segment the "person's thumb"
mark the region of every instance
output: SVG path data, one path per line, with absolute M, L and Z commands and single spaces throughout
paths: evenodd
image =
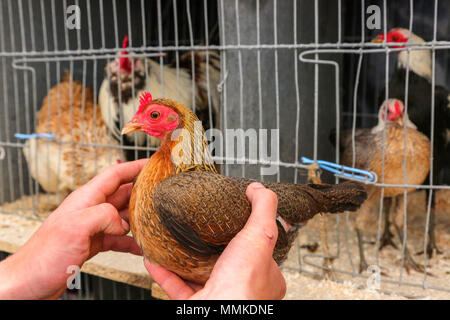
M 239 237 L 244 237 L 251 241 L 254 246 L 258 248 L 269 249 L 269 251 L 271 256 L 278 236 L 278 231 L 276 223 L 276 217 L 278 200 L 276 194 L 259 183 L 256 182 L 249 185 L 246 192 L 248 198 L 252 206 L 252 212 L 245 226 L 239 233 Z

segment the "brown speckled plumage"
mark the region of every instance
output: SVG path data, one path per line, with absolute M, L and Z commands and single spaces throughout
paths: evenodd
M 406 150 L 406 171 L 407 175 L 406 184 L 413 185 L 421 185 L 427 176 L 429 171 L 430 165 L 429 157 L 430 153 L 430 143 L 427 137 L 415 129 L 408 127 L 406 129 L 407 138 L 406 143 L 406 148 L 404 142 L 404 127 L 396 123 L 387 123 L 385 138 L 384 183 L 389 184 L 404 184 L 404 155 Z M 355 167 L 375 172 L 378 177 L 378 182 L 383 182 L 383 129 L 374 132 L 372 129 L 358 129 L 355 133 Z M 373 206 L 381 189 L 377 187 L 368 186 L 368 196 L 370 199 L 361 207 L 361 212 L 357 217 L 357 222 L 358 228 L 363 229 L 367 228 L 367 221 Z M 352 142 L 351 131 L 342 132 L 340 145 L 342 157 L 341 158 L 342 164 L 352 167 Z M 384 198 L 394 197 L 403 194 L 404 188 L 396 187 L 384 188 Z M 398 210 L 400 214 L 397 218 L 401 226 L 403 223 L 401 214 L 404 210 Z M 416 189 L 410 188 L 405 189 L 409 192 Z
M 420 185 L 425 179 L 428 173 L 429 167 L 430 144 L 428 138 L 417 130 L 410 128 L 406 128 L 407 139 L 406 144 L 407 166 L 407 184 Z M 377 174 L 380 183 L 382 179 L 382 169 L 383 129 L 373 133 L 370 129 L 358 129 L 355 133 L 355 167 L 373 171 Z M 385 150 L 385 159 L 384 182 L 390 184 L 403 184 L 403 163 L 405 150 L 404 143 L 404 131 L 403 127 L 396 123 L 386 123 Z M 351 132 L 343 131 L 341 141 L 342 163 L 348 166 L 352 166 L 352 149 Z M 385 197 L 390 197 L 403 193 L 403 188 L 385 188 Z M 408 189 L 409 192 L 414 189 Z
M 158 150 L 150 159 L 139 175 L 133 189 L 130 201 L 130 223 L 133 234 L 145 257 L 191 281 L 202 283 L 206 281 L 220 253 L 228 243 L 244 226 L 251 212 L 251 206 L 245 194 L 246 188 L 253 180 L 223 176 L 217 173 L 211 161 L 204 141 L 194 141 L 206 161 L 196 164 L 189 164 L 174 165 L 171 160 L 171 152 L 178 142 L 165 139 Z M 278 222 L 279 235 L 273 257 L 279 264 L 285 259 L 297 233 L 298 226 L 305 222 L 320 212 L 341 212 L 346 210 L 355 211 L 366 198 L 365 189 L 359 183 L 350 182 L 338 185 L 299 185 L 280 183 L 263 183 L 278 195 L 278 213 L 284 220 L 293 225 L 287 233 Z M 152 103 L 169 106 L 180 115 L 181 127 L 193 133 L 193 123 L 197 118 L 194 113 L 181 104 L 168 99 L 156 99 Z
M 56 141 L 43 139 L 28 139 L 23 150 L 31 176 L 48 192 L 66 194 L 81 186 L 95 176 L 98 172 L 115 163 L 119 159 L 123 160 L 122 152 L 118 147 L 119 143 L 111 136 L 102 119 L 100 108 L 95 104 L 92 89 L 77 81 L 71 79 L 71 75 L 67 72 L 63 77 L 61 82 L 52 87 L 43 101 L 42 106 L 37 115 L 37 122 L 36 133 L 54 133 Z M 101 147 L 95 147 L 91 144 L 116 146 L 117 148 Z
M 352 137 L 352 131 L 345 131 L 341 133 L 339 144 L 342 164 L 372 171 L 377 174 L 379 183 L 398 185 L 419 185 L 423 183 L 428 174 L 430 166 L 430 142 L 426 136 L 417 130 L 415 126 L 409 119 L 402 101 L 395 99 L 387 99 L 379 109 L 378 124 L 372 129 L 357 129 Z M 415 188 L 388 187 L 382 188 L 370 184 L 367 188 L 368 198 L 359 210 L 354 227 L 357 235 L 360 258 L 359 272 L 367 271 L 368 266 L 364 252 L 364 243 L 362 230 L 368 230 L 371 226 L 371 215 L 379 212 L 373 210 L 381 195 L 385 198 L 394 198 L 396 203 L 393 210 L 395 210 L 394 221 L 401 242 L 404 240 L 400 230 L 404 222 L 404 201 L 403 192 L 411 192 Z M 380 239 L 380 249 L 387 245 L 395 245 L 392 240 L 393 236 L 389 229 L 390 222 L 389 215 L 392 209 L 388 207 L 384 214 L 384 231 Z M 419 272 L 420 267 L 414 262 L 406 246 L 405 250 L 406 266 L 410 264 Z M 333 144 L 336 140 L 334 132 L 330 137 Z
M 208 172 L 187 172 L 172 176 L 162 181 L 156 187 L 153 195 L 155 211 L 160 215 L 164 225 L 174 233 L 181 232 L 175 237 L 194 254 L 211 254 L 225 245 L 241 230 L 250 215 L 251 207 L 245 193 L 247 187 L 253 180 L 242 178 L 230 177 Z M 336 213 L 346 210 L 352 211 L 356 210 L 366 197 L 365 189 L 357 183 L 350 182 L 337 185 L 317 184 L 299 185 L 284 183 L 262 183 L 276 193 L 279 200 L 277 214 L 290 224 L 297 225 L 304 223 L 320 212 Z M 188 225 L 201 240 L 200 243 L 191 240 L 191 248 L 186 238 L 190 235 L 190 230 L 182 229 L 178 224 Z M 280 242 L 290 243 L 291 237 L 281 227 L 280 232 Z M 275 257 L 279 264 L 287 257 L 276 250 Z M 204 246 L 203 241 L 215 246 L 211 248 Z

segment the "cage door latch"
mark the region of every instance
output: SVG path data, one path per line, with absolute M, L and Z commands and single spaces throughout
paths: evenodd
M 315 161 L 303 156 L 301 159 L 304 165 L 311 164 L 315 162 L 319 165 L 320 168 L 335 174 L 335 176 L 341 177 L 346 179 L 362 181 L 368 183 L 376 183 L 377 179 L 377 175 L 373 172 L 356 168 L 346 166 L 323 160 L 317 160 Z

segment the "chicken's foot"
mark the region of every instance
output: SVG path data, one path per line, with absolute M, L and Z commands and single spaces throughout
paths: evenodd
M 409 275 L 410 269 L 416 270 L 414 271 L 421 273 L 425 273 L 425 269 L 424 266 L 416 262 L 413 258 L 406 244 L 405 243 L 404 254 L 404 262 L 405 260 L 404 267 Z M 401 243 L 403 240 L 403 232 L 400 227 L 396 224 L 394 223 L 395 228 L 397 232 L 399 238 Z M 431 273 L 427 272 L 427 275 L 433 276 Z

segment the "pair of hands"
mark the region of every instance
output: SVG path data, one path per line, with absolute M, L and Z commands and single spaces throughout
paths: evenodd
M 145 159 L 111 166 L 82 187 L 70 194 L 57 209 L 53 212 L 20 250 L 0 263 L 0 299 L 49 299 L 59 297 L 67 287 L 67 268 L 74 265 L 81 267 L 83 263 L 100 252 L 111 250 L 140 255 L 140 250 L 133 238 L 127 235 L 129 231 L 128 216 L 128 203 L 132 188 L 132 182 L 148 160 Z M 186 282 L 173 273 L 144 259 L 144 264 L 156 282 L 174 299 L 278 299 L 284 296 L 286 289 L 285 281 L 272 256 L 277 237 L 277 227 L 275 222 L 277 199 L 275 194 L 258 183 L 252 183 L 247 190 L 247 195 L 252 205 L 252 213 L 246 225 L 229 244 L 218 260 L 209 279 L 204 286 Z

